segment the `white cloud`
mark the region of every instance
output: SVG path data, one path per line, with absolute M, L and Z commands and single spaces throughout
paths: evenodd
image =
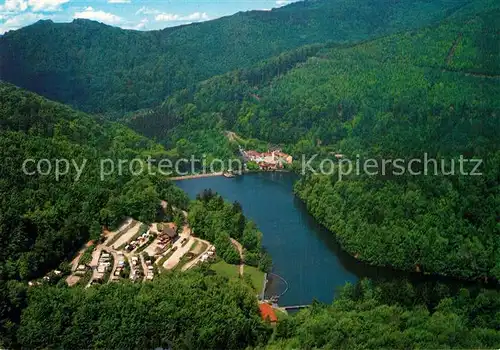
M 149 20 L 145 18 L 141 20 L 137 25 L 133 28 L 137 30 L 145 29 L 146 24 L 150 21 Z
M 131 3 L 131 0 L 108 0 L 108 3 L 112 4 L 116 4 Z
M 155 18 L 156 21 L 175 21 L 179 20 L 179 15 L 167 13 L 160 13 L 162 14 L 158 14 Z
M 200 13 L 201 12 L 196 12 L 182 18 L 181 20 L 194 21 L 208 20 L 209 18 L 209 17 L 206 12 Z
M 209 20 L 210 19 L 207 13 L 196 12 L 185 16 L 177 15 L 179 14 L 164 13 L 158 14 L 155 18 L 156 21 L 164 21 L 168 22 L 173 21 L 183 21 L 192 22 Z
M 130 25 L 120 26 L 124 29 L 141 30 L 145 30 L 146 28 L 147 23 L 149 23 L 149 21 L 147 18 L 143 18 L 138 24 L 132 25 Z
M 160 14 L 161 12 L 161 11 L 154 9 L 152 9 L 144 6 L 140 8 L 140 9 L 136 11 L 136 15 L 144 14 L 145 15 L 153 15 Z
M 12 13 L 25 11 L 28 7 L 28 1 L 26 0 L 5 0 L 5 1 L 4 5 L 0 5 L 0 11 L 3 12 L 12 12 Z
M 4 34 L 6 32 L 10 30 L 15 30 L 19 28 L 33 23 L 37 21 L 48 17 L 44 16 L 46 15 L 31 13 L 24 13 L 9 18 L 2 24 L 0 26 L 0 34 Z
M 0 6 L 0 14 L 3 15 L 3 18 L 9 18 L 13 16 L 22 12 L 28 11 L 33 12 L 52 12 L 59 11 L 62 5 L 69 2 L 71 0 L 5 0 L 4 4 Z
M 292 3 L 297 1 L 299 0 L 277 0 L 276 3 L 277 6 L 280 7 L 291 4 Z
M 28 0 L 29 5 L 32 11 L 37 12 L 51 12 L 60 10 L 60 6 L 64 4 L 69 2 L 71 0 Z
M 117 24 L 123 22 L 123 19 L 120 17 L 111 13 L 105 12 L 101 10 L 96 10 L 91 7 L 87 7 L 84 11 L 80 12 L 76 12 L 72 18 L 78 18 L 94 20 L 102 22 L 108 24 Z

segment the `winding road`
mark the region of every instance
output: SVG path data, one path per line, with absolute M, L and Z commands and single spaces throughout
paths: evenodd
M 244 272 L 244 259 L 243 248 L 241 244 L 236 240 L 232 238 L 230 238 L 233 245 L 235 246 L 239 253 L 240 257 L 240 261 L 239 270 L 240 276 L 243 276 Z

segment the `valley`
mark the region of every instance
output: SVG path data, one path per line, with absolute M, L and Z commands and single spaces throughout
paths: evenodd
M 272 10 L 242 12 L 208 21 L 149 31 L 127 30 L 80 18 L 66 24 L 44 20 L 0 36 L 0 348 L 133 348 L 206 349 L 497 348 L 500 343 L 500 42 L 499 3 L 493 0 L 432 0 L 384 1 L 312 0 L 293 3 Z M 189 170 L 189 158 L 224 164 L 233 158 L 245 164 L 241 172 L 217 168 L 201 175 Z M 161 161 L 183 165 L 168 177 L 159 172 Z M 382 172 L 359 171 L 358 165 L 369 163 Z M 15 4 L 9 0 L 0 5 L 0 16 Z M 103 164 L 128 164 L 110 168 L 103 173 Z M 63 174 L 51 165 L 66 165 Z M 396 161 L 409 165 L 402 172 Z M 469 166 L 479 165 L 473 176 Z

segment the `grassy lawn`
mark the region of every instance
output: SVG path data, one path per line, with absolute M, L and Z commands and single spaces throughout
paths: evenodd
M 260 293 L 263 286 L 265 273 L 259 270 L 258 268 L 250 266 L 245 265 L 244 270 L 244 275 L 250 275 L 252 283 L 253 286 L 256 291 Z
M 239 278 L 239 268 L 237 265 L 233 265 L 229 264 L 224 261 L 221 260 L 216 263 L 211 265 L 210 269 L 214 271 L 221 276 L 224 276 L 230 279 L 233 278 Z
M 233 278 L 239 278 L 239 266 L 229 264 L 221 260 L 216 263 L 211 265 L 210 269 L 214 271 L 218 274 L 226 277 L 230 279 Z M 263 285 L 265 273 L 261 271 L 254 267 L 249 266 L 245 265 L 244 270 L 244 275 L 249 275 L 251 279 L 253 287 L 256 291 L 260 293 Z

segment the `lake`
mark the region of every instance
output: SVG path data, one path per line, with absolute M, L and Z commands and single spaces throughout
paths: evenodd
M 328 303 L 332 301 L 338 288 L 349 282 L 355 283 L 361 277 L 377 277 L 388 273 L 386 269 L 373 268 L 359 262 L 341 250 L 333 235 L 317 223 L 307 211 L 304 205 L 293 193 L 293 184 L 297 177 L 290 173 L 254 173 L 234 178 L 212 177 L 176 181 L 177 185 L 185 191 L 193 198 L 205 189 L 211 188 L 228 201 L 241 203 L 245 215 L 256 223 L 263 234 L 263 246 L 273 258 L 273 272 L 287 281 L 289 289 L 279 300 L 281 306 L 291 305 L 310 304 L 313 299 Z M 284 291 L 285 283 L 275 276 L 267 289 L 267 295 L 277 295 Z

